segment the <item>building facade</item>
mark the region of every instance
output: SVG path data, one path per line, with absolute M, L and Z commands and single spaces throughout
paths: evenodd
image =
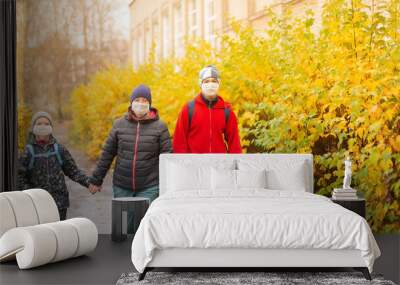
M 287 9 L 291 9 L 294 16 L 302 16 L 307 10 L 312 9 L 316 17 L 316 28 L 320 25 L 320 18 L 323 0 L 217 0 L 131 0 L 130 5 L 130 46 L 132 62 L 135 69 L 146 61 L 152 48 L 154 49 L 156 59 L 174 56 L 181 57 L 184 52 L 185 39 L 200 38 L 207 40 L 213 46 L 218 48 L 218 34 L 229 32 L 229 23 L 231 19 L 247 23 L 255 29 L 264 29 L 267 19 L 266 8 L 271 7 L 275 12 L 280 13 Z

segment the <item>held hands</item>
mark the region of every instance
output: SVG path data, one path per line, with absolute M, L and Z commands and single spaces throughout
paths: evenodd
M 90 184 L 88 188 L 88 189 L 91 194 L 95 194 L 97 192 L 101 192 L 101 186 L 97 186 L 93 184 Z

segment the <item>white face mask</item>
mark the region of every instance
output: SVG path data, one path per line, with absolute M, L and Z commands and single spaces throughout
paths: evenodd
M 201 87 L 202 93 L 208 100 L 208 98 L 212 99 L 216 97 L 219 89 L 219 83 L 215 82 L 209 82 L 207 83 L 202 83 Z
M 148 113 L 150 109 L 150 107 L 148 103 L 132 102 L 131 108 L 133 112 L 134 112 L 136 116 L 141 117 L 142 117 Z
M 35 125 L 33 128 L 33 134 L 35 135 L 44 136 L 52 134 L 52 126 L 50 125 Z

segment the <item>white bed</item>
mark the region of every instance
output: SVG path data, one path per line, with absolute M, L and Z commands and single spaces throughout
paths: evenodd
M 132 262 L 143 278 L 147 271 L 156 267 L 335 267 L 353 267 L 361 270 L 368 280 L 375 259 L 381 254 L 367 223 L 362 217 L 332 202 L 328 198 L 313 194 L 313 167 L 312 154 L 162 154 L 160 158 L 160 197 L 153 202 L 141 223 L 132 243 Z M 229 183 L 231 174 L 234 175 L 234 186 Z

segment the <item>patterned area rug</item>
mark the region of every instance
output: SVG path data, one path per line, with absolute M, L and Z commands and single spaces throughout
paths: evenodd
M 175 285 L 196 284 L 231 285 L 235 284 L 239 285 L 252 284 L 294 285 L 301 284 L 348 285 L 368 284 L 391 285 L 396 285 L 392 281 L 384 280 L 382 276 L 378 275 L 372 275 L 373 281 L 366 280 L 360 272 L 157 272 L 151 271 L 146 274 L 145 280 L 138 281 L 139 273 L 132 273 L 122 274 L 116 285 L 129 285 L 138 284 L 142 285 L 149 284 L 155 284 L 159 285 L 168 284 Z

